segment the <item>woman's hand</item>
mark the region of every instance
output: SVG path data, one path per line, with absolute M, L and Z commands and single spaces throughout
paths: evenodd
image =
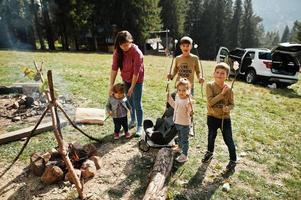
M 130 87 L 127 94 L 128 97 L 131 97 L 132 93 L 133 93 L 134 89 L 133 87 Z

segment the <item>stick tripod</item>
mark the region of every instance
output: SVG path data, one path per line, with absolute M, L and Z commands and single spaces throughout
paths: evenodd
M 58 103 L 55 97 L 51 70 L 49 70 L 47 74 L 49 90 L 45 92 L 47 100 L 49 104 L 36 124 L 29 134 L 27 138 L 20 151 L 11 164 L 1 173 L 0 178 L 10 169 L 19 158 L 23 152 L 29 142 L 35 131 L 45 116 L 50 109 L 52 121 L 54 134 L 58 144 L 59 152 L 63 159 L 69 172 L 70 172 L 71 176 L 75 183 L 76 188 L 79 195 L 80 199 L 84 199 L 83 186 L 80 181 L 79 177 L 75 174 L 74 168 L 67 154 L 67 145 L 63 139 L 61 131 L 60 122 L 57 110 L 58 109 L 62 111 L 64 115 L 74 128 L 81 132 L 84 135 L 90 139 L 98 142 L 102 142 L 94 137 L 88 135 L 78 127 L 74 124 L 70 118 L 63 109 Z M 38 72 L 41 76 L 41 81 L 44 82 L 41 70 L 37 68 L 36 63 L 35 64 Z

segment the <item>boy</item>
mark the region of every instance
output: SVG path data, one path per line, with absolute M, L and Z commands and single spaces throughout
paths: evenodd
M 167 75 L 167 79 L 171 80 L 178 74 L 176 81 L 177 82 L 180 78 L 186 78 L 190 81 L 191 85 L 191 95 L 194 95 L 194 71 L 196 74 L 198 79 L 201 84 L 205 81 L 204 80 L 201 75 L 199 62 L 199 58 L 195 55 L 190 53 L 190 52 L 192 48 L 193 41 L 190 37 L 186 36 L 185 36 L 181 38 L 180 43 L 180 48 L 182 52 L 183 53 L 175 58 L 175 62 L 172 73 Z M 203 72 L 202 70 L 202 74 L 203 76 Z
M 230 160 L 226 168 L 228 170 L 234 170 L 236 165 L 236 161 L 237 159 L 235 145 L 233 141 L 232 135 L 232 131 L 230 115 L 230 111 L 234 106 L 233 96 L 233 92 L 230 88 L 225 82 L 229 74 L 230 68 L 228 64 L 221 62 L 216 65 L 213 76 L 214 77 L 214 81 L 207 83 L 206 88 L 207 100 L 208 104 L 207 107 L 208 111 L 207 115 L 208 135 L 208 142 L 207 151 L 202 160 L 202 162 L 207 163 L 212 159 L 213 155 L 214 148 L 214 144 L 217 134 L 217 129 L 221 128 L 222 133 L 225 144 L 227 145 L 230 156 Z M 223 120 L 223 129 L 221 124 Z

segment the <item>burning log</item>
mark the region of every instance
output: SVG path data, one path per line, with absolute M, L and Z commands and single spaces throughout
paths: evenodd
M 160 149 L 157 155 L 153 169 L 150 176 L 151 178 L 143 199 L 144 200 L 149 200 L 166 199 L 166 192 L 167 188 L 165 187 L 166 181 L 166 180 L 170 174 L 171 169 L 173 164 L 174 156 L 174 154 L 170 148 L 163 148 L 161 149 Z

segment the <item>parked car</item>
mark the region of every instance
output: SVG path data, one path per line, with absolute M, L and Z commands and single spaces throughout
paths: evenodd
M 237 73 L 245 78 L 246 83 L 254 83 L 258 81 L 261 81 L 269 83 L 276 83 L 278 87 L 286 87 L 297 82 L 300 69 L 301 48 L 301 44 L 282 43 L 277 46 L 271 50 L 263 48 L 249 48 L 245 49 L 239 48 L 229 51 L 226 47 L 220 47 L 216 59 L 217 62 L 227 62 L 231 67 L 230 76 L 237 72 L 235 72 L 232 67 L 234 61 L 238 61 L 240 65 Z

